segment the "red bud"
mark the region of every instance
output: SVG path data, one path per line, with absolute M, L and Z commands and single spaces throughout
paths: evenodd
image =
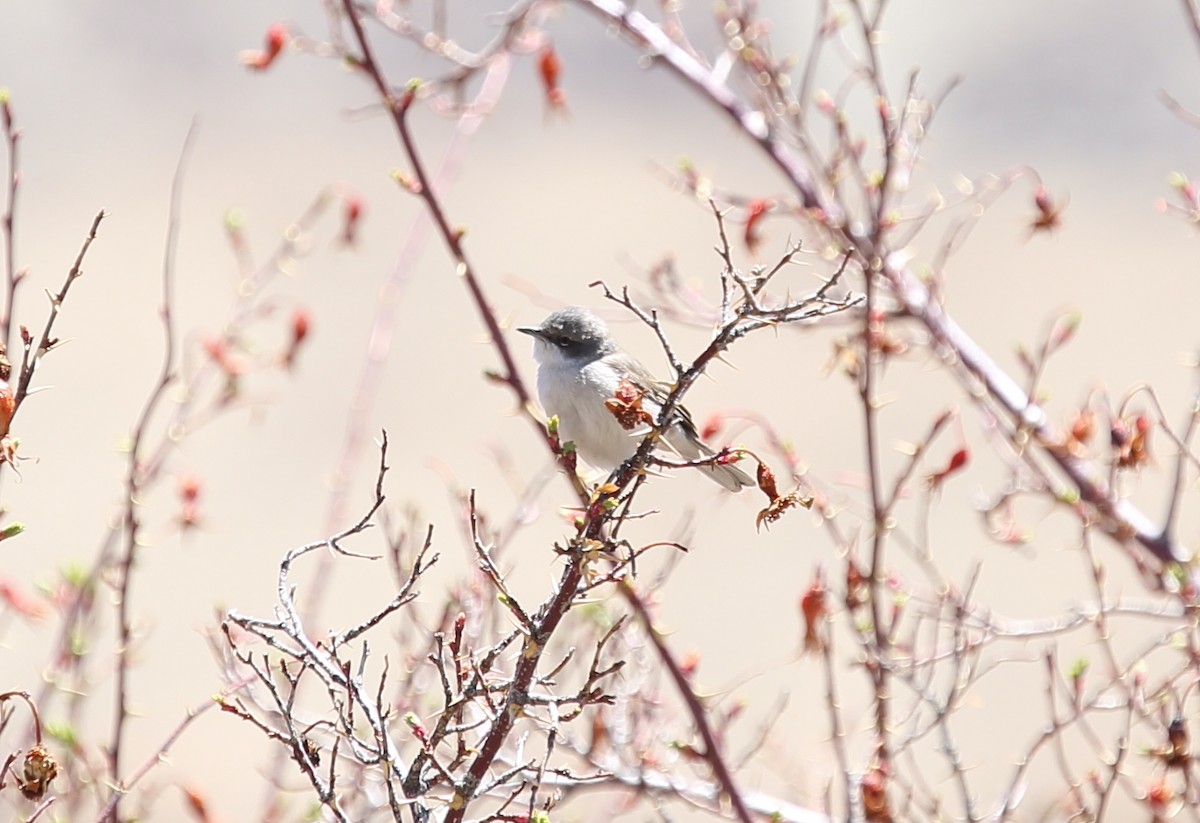
M 564 108 L 566 101 L 565 94 L 559 85 L 559 78 L 561 71 L 561 62 L 553 45 L 549 42 L 541 51 L 538 61 L 538 68 L 547 102 L 552 110 L 560 110 Z
M 364 210 L 363 200 L 357 195 L 351 194 L 344 197 L 343 202 L 342 244 L 350 246 L 356 243 L 359 224 Z
M 285 23 L 277 22 L 268 27 L 265 36 L 263 49 L 246 51 L 240 55 L 241 62 L 252 70 L 262 71 L 268 68 L 282 52 L 291 38 Z

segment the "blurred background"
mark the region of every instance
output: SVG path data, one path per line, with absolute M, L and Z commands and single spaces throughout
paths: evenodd
M 305 253 L 269 286 L 274 313 L 262 318 L 261 351 L 282 349 L 293 308 L 309 311 L 312 331 L 291 371 L 247 377 L 234 408 L 184 439 L 170 455 L 166 482 L 142 503 L 146 542 L 132 593 L 138 630 L 130 763 L 150 755 L 182 716 L 221 687 L 205 635 L 223 609 L 269 615 L 280 555 L 352 521 L 369 504 L 377 456 L 368 442 L 353 463 L 341 464 L 376 310 L 421 207 L 391 176 L 404 157 L 368 83 L 331 59 L 290 51 L 264 73 L 238 63 L 275 21 L 320 40 L 328 33 L 319 2 L 47 2 L 8 4 L 0 22 L 0 76 L 21 134 L 15 254 L 28 276 L 15 319 L 37 331 L 96 211 L 109 212 L 55 330 L 70 342 L 48 356 L 15 427 L 26 462 L 2 479 L 3 508 L 29 531 L 0 547 L 0 577 L 30 592 L 70 564 L 87 564 L 119 511 L 127 438 L 163 357 L 158 311 L 170 183 L 188 128 L 196 122 L 195 147 L 186 162 L 176 271 L 176 320 L 191 368 L 203 359 L 200 342 L 221 332 L 240 280 L 228 228 L 231 215 L 259 263 L 325 187 L 360 200 L 363 212 L 354 243 L 343 243 L 339 200 L 305 239 Z M 894 94 L 915 66 L 931 91 L 961 78 L 935 120 L 911 189 L 914 202 L 1027 164 L 1066 207 L 1056 232 L 1033 235 L 1033 185 L 1019 184 L 990 210 L 944 270 L 948 309 L 1003 366 L 1017 372 L 1016 345 L 1034 345 L 1063 311 L 1081 312 L 1079 335 L 1045 372 L 1048 408 L 1060 421 L 1097 387 L 1117 399 L 1139 383 L 1153 386 L 1172 422 L 1182 423 L 1195 387 L 1196 229 L 1155 206 L 1173 195 L 1169 174 L 1195 172 L 1197 134 L 1159 101 L 1161 90 L 1200 108 L 1200 56 L 1181 3 L 893 2 L 880 49 Z M 499 317 L 511 326 L 534 323 L 563 302 L 599 310 L 628 348 L 666 374 L 655 338 L 587 284 L 639 284 L 644 272 L 669 256 L 687 283 L 715 297 L 719 267 L 712 213 L 664 181 L 683 157 L 719 186 L 753 197 L 779 194 L 783 184 L 726 120 L 576 7 L 564 3 L 545 23 L 561 60 L 567 113 L 549 112 L 533 54 L 515 61 L 501 103 L 462 147 L 442 194 Z M 389 507 L 435 530 L 447 570 L 425 590 L 433 605 L 468 558 L 459 494 L 474 487 L 486 512 L 527 524 L 505 551 L 518 590 L 539 601 L 556 572 L 550 544 L 566 532 L 558 511 L 571 497 L 557 478 L 517 511 L 526 483 L 551 469 L 543 448 L 505 390 L 483 379 L 498 364 L 441 241 L 430 235 L 400 286 L 378 395 L 361 414 L 367 431 L 390 433 Z M 687 534 L 692 549 L 662 594 L 660 616 L 677 650 L 701 652 L 700 682 L 749 706 L 749 725 L 768 723 L 786 694 L 781 730 L 765 743 L 777 767 L 751 779 L 800 803 L 816 803 L 831 775 L 815 660 L 801 659 L 798 602 L 817 565 L 835 557 L 828 535 L 803 512 L 756 532 L 757 493 L 731 498 L 695 475 L 654 483 L 645 501 L 663 511 L 653 529 Z M 885 447 L 921 438 L 938 410 L 962 406 L 961 436 L 977 444 L 978 471 L 948 485 L 931 519 L 931 542 L 950 578 L 985 563 L 976 596 L 1013 617 L 1061 613 L 1090 595 L 1075 526 L 1045 509 L 1022 512 L 1032 541 L 1017 549 L 990 540 L 976 509 L 995 492 L 1000 465 L 989 463 L 974 409 L 934 363 L 914 361 L 889 371 L 883 390 L 896 400 L 882 415 Z M 829 368 L 836 330 L 759 336 L 738 347 L 688 398 L 698 420 L 726 408 L 758 409 L 793 446 L 814 478 L 849 510 L 862 510 L 862 432 L 853 383 Z M 263 784 L 258 736 L 231 717 L 210 715 L 188 733 L 151 778 L 156 814 L 178 814 L 176 784 L 203 786 L 222 820 L 252 819 Z M 1030 694 L 1001 679 L 962 710 L 964 758 L 993 792 L 1046 716 L 1029 717 Z M 7 617 L 0 627 L 0 688 L 35 688 L 55 619 L 32 624 Z M 338 561 L 321 618 L 334 627 L 387 597 L 388 580 L 365 565 Z M 816 11 L 810 2 L 761 2 L 779 53 L 806 49 Z M 496 28 L 477 3 L 448 3 L 449 25 L 468 48 L 481 48 Z M 437 63 L 375 31 L 391 79 L 433 75 Z M 1164 439 L 1134 494 L 1153 517 L 1162 512 L 1171 454 Z M 800 232 L 787 218 L 766 221 L 758 256 L 737 245 L 738 265 L 774 260 Z M 427 108 L 413 116 L 427 163 L 438 166 L 453 127 Z M 201 483 L 199 526 L 181 531 L 177 482 L 190 475 Z M 696 44 L 718 42 L 709 4 L 683 4 Z M 1144 587 L 1125 558 L 1105 546 L 1114 588 L 1138 596 Z M 703 329 L 668 328 L 684 357 L 700 351 Z M 918 265 L 936 255 L 944 235 L 931 230 L 911 247 Z M 349 472 L 345 509 L 335 510 L 332 490 L 339 465 Z M 787 284 L 795 293 L 815 287 L 811 272 L 798 267 Z M 97 648 L 93 676 L 98 694 L 112 686 Z M 531 386 L 534 370 L 524 338 L 512 342 Z M 1036 662 L 1040 648 L 1005 651 Z M 847 702 L 861 676 L 848 667 Z M 1181 536 L 1194 542 L 1194 516 Z

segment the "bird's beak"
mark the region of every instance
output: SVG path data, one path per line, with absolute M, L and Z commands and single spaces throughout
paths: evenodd
M 541 338 L 543 333 L 541 329 L 537 327 L 516 327 L 517 331 L 534 337 Z

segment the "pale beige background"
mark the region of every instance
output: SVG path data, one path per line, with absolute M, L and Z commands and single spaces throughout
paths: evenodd
M 6 3 L 0 10 L 0 86 L 9 87 L 23 136 L 17 258 L 31 273 L 17 319 L 37 328 L 46 309 L 38 290 L 58 285 L 94 212 L 110 212 L 58 329 L 75 341 L 47 360 L 38 378 L 56 388 L 31 400 L 18 421 L 23 454 L 39 458 L 3 482 L 3 504 L 30 532 L 0 548 L 0 575 L 26 585 L 94 552 L 119 497 L 120 443 L 152 382 L 161 352 L 156 307 L 169 181 L 189 121 L 199 118 L 199 132 L 186 183 L 178 274 L 179 326 L 193 336 L 215 327 L 230 299 L 235 270 L 221 227 L 225 210 L 240 207 L 260 255 L 326 182 L 341 181 L 363 193 L 367 209 L 357 250 L 339 249 L 332 219 L 315 234 L 316 249 L 278 293 L 313 308 L 315 331 L 293 378 L 251 384 L 258 408 L 233 414 L 183 444 L 171 465 L 203 477 L 203 528 L 181 540 L 173 528 L 173 484 L 147 502 L 148 547 L 133 594 L 142 629 L 133 758 L 145 757 L 185 711 L 219 688 L 202 633 L 217 609 L 270 610 L 280 553 L 330 530 L 329 479 L 337 461 L 377 295 L 417 209 L 388 177 L 403 162 L 387 121 L 345 114 L 375 100 L 365 83 L 330 62 L 292 54 L 263 76 L 247 73 L 235 60 L 278 18 L 321 36 L 324 18 L 317 2 L 140 2 Z M 1196 347 L 1197 238 L 1192 227 L 1154 211 L 1172 170 L 1194 171 L 1197 136 L 1155 100 L 1161 87 L 1200 105 L 1200 59 L 1178 4 L 910 1 L 893 4 L 883 51 L 895 87 L 915 64 L 931 88 L 960 73 L 964 80 L 937 119 L 914 192 L 1031 163 L 1070 205 L 1057 234 L 1029 239 L 1032 198 L 1022 189 L 996 207 L 947 271 L 950 308 L 1007 368 L 1016 342 L 1033 340 L 1064 307 L 1083 311 L 1081 336 L 1048 370 L 1052 409 L 1061 414 L 1097 384 L 1118 394 L 1146 380 L 1179 418 L 1195 381 L 1181 359 Z M 562 57 L 571 117 L 547 122 L 532 61 L 516 63 L 504 103 L 470 143 L 462 173 L 445 200 L 502 318 L 535 322 L 547 309 L 505 283 L 519 277 L 556 299 L 599 306 L 589 281 L 628 282 L 632 270 L 672 253 L 685 276 L 712 289 L 717 269 L 711 216 L 662 184 L 652 169 L 686 154 L 707 174 L 751 195 L 781 188 L 758 156 L 717 116 L 660 71 L 638 69 L 635 54 L 568 3 L 550 26 Z M 718 690 L 766 668 L 768 675 L 738 689 L 761 721 L 784 689 L 792 692 L 785 729 L 768 744 L 783 772 L 762 784 L 804 802 L 829 778 L 825 727 L 808 686 L 820 677 L 813 661 L 791 662 L 801 633 L 795 604 L 816 563 L 832 558 L 828 538 L 803 514 L 756 535 L 754 496 L 725 500 L 698 477 L 681 477 L 650 490 L 669 524 L 697 505 L 695 550 L 677 572 L 661 611 L 677 649 L 703 649 L 702 681 Z M 509 394 L 479 379 L 494 362 L 464 291 L 435 239 L 405 289 L 383 394 L 368 420 L 394 438 L 388 494 L 435 524 L 447 560 L 465 556 L 447 473 L 501 517 L 515 498 L 491 458 L 501 444 L 530 473 L 546 468 L 543 450 L 512 412 Z M 791 440 L 817 477 L 857 509 L 861 437 L 850 384 L 821 370 L 830 353 L 828 337 L 785 334 L 749 341 L 691 395 L 699 417 L 722 405 L 756 406 Z M 972 510 L 998 474 L 978 450 L 978 474 L 949 487 L 933 523 L 945 567 L 958 577 L 977 558 L 988 562 L 979 596 L 1009 614 L 1030 616 L 1063 609 L 1086 593 L 1070 524 L 1040 524 L 1044 509 L 1027 512 L 1038 539 L 1021 553 L 988 542 Z M 181 813 L 174 782 L 205 786 L 222 820 L 254 819 L 260 785 L 255 734 L 227 717 L 210 716 L 186 737 L 154 779 L 163 790 L 155 816 Z M 1000 681 L 963 712 L 983 735 L 963 742 L 968 764 L 1008 763 L 1038 730 L 1030 698 Z M 892 372 L 887 388 L 904 400 L 884 416 L 884 443 L 919 437 L 933 412 L 962 399 L 945 378 L 915 362 Z M 540 499 L 539 519 L 514 547 L 518 591 L 537 597 L 552 577 L 549 542 L 563 531 L 552 514 L 566 492 L 553 482 Z M 51 622 L 34 632 L 10 621 L 0 635 L 0 687 L 36 685 Z M 807 43 L 810 3 L 763 3 L 783 48 Z M 354 616 L 369 596 L 385 596 L 386 580 L 354 570 L 333 584 L 334 597 Z M 405 49 L 387 49 L 388 69 L 397 82 L 432 69 Z M 430 112 L 414 117 L 432 163 L 448 130 Z M 628 345 L 661 367 L 654 341 L 640 326 L 621 325 Z M 777 221 L 766 228 L 767 249 L 781 249 L 792 227 Z M 359 463 L 356 500 L 366 500 L 375 458 Z M 1140 590 L 1126 562 L 1113 559 L 1116 587 Z M 1148 471 L 1150 512 L 1157 515 L 1162 468 Z M 451 4 L 451 21 L 475 20 L 475 4 Z M 674 341 L 686 353 L 703 337 L 678 329 Z M 1024 717 L 1030 731 L 989 737 Z M 933 234 L 913 250 L 927 260 L 937 242 Z M 1024 582 L 1051 581 L 1035 602 Z M 978 443 L 977 417 L 968 410 L 964 429 Z M 1006 770 L 979 783 L 986 799 Z M 703 31 L 707 5 L 689 15 Z

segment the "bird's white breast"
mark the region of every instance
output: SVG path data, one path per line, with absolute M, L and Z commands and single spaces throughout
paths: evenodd
M 620 382 L 615 371 L 601 360 L 591 362 L 581 368 L 559 358 L 545 358 L 539 367 L 537 381 L 539 398 L 548 416 L 558 416 L 560 440 L 574 442 L 579 455 L 590 464 L 602 469 L 611 469 L 628 459 L 635 451 L 641 431 L 631 432 L 623 429 L 605 405 L 606 401 L 614 397 Z

